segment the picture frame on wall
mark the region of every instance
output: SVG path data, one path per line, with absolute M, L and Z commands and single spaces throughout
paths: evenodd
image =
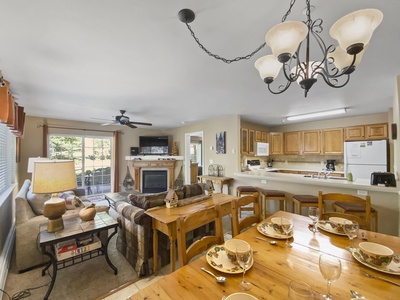
M 226 132 L 224 131 L 222 132 L 220 132 L 216 133 L 216 154 L 225 154 L 226 152 Z

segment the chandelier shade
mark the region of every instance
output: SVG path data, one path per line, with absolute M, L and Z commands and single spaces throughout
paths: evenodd
M 347 71 L 347 70 L 351 65 L 353 61 L 354 56 L 349 54 L 340 47 L 336 47 L 336 48 L 333 52 L 329 53 L 328 52 L 327 58 L 332 60 L 336 68 L 341 71 L 346 69 L 346 72 L 353 72 L 355 68 L 359 65 L 363 56 L 363 55 L 369 46 L 369 44 L 367 44 L 361 52 L 357 54 L 356 58 L 354 62 L 353 67 L 352 69 Z
M 282 67 L 282 65 L 277 59 L 274 55 L 268 55 L 260 58 L 255 62 L 255 67 L 259 72 L 260 76 L 263 80 L 270 81 L 272 82 L 278 75 Z
M 297 83 L 300 84 L 300 82 L 304 80 L 309 78 L 313 78 L 316 79 L 323 68 L 323 67 L 321 62 L 309 61 L 308 64 L 307 64 L 303 62 L 299 65 L 301 66 L 296 66 L 292 68 L 291 73 L 295 75 L 297 79 Z
M 277 57 L 280 62 L 285 62 L 289 60 L 291 56 L 295 53 L 298 48 L 299 44 L 306 38 L 308 32 L 308 28 L 303 22 L 297 21 L 287 21 L 276 25 L 270 29 L 267 33 L 265 37 L 266 44 L 271 47 L 272 53 Z
M 363 9 L 351 13 L 341 18 L 333 24 L 330 30 L 330 35 L 337 40 L 341 48 L 351 54 L 356 54 L 360 52 L 362 48 L 357 52 L 354 53 L 353 47 L 360 48 L 356 45 L 366 45 L 369 43 L 374 31 L 379 25 L 383 18 L 382 12 L 376 9 Z

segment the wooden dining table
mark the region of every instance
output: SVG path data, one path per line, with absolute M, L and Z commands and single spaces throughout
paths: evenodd
M 350 290 L 354 290 L 361 294 L 367 299 L 396 299 L 400 294 L 400 287 L 375 278 L 368 278 L 363 274 L 362 269 L 373 275 L 382 277 L 400 284 L 400 274 L 393 275 L 378 271 L 357 261 L 346 247 L 350 245 L 349 237 L 321 230 L 315 233 L 310 230 L 311 220 L 307 217 L 286 212 L 280 211 L 261 222 L 270 222 L 271 217 L 282 217 L 291 218 L 294 224 L 293 237 L 288 240 L 293 247 L 285 247 L 285 239 L 277 239 L 260 233 L 255 225 L 234 238 L 247 241 L 255 252 L 253 265 L 245 274 L 245 279 L 253 284 L 251 289 L 245 292 L 261 299 L 287 299 L 289 282 L 294 281 L 303 281 L 310 285 L 314 292 L 316 299 L 327 292 L 327 283 L 320 272 L 318 262 L 321 254 L 326 253 L 337 257 L 341 260 L 342 268 L 340 278 L 332 283 L 331 293 L 335 299 L 351 299 Z M 214 299 L 218 300 L 233 293 L 242 292 L 238 286 L 242 279 L 242 274 L 232 274 L 215 270 L 207 261 L 205 254 L 185 266 L 166 276 L 127 298 L 131 300 L 138 299 Z M 400 253 L 400 238 L 383 234 L 368 231 L 360 230 L 358 237 L 354 239 L 352 245 L 356 247 L 365 239 L 388 246 L 396 253 Z M 201 270 L 202 266 L 218 276 L 225 276 L 227 279 L 225 283 L 217 283 L 215 279 Z M 277 240 L 278 245 L 271 245 L 268 241 Z M 257 239 L 255 237 L 265 238 L 267 241 Z

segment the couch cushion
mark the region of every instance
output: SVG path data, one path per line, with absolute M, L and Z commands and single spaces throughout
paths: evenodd
M 168 192 L 166 190 L 165 192 L 150 194 L 130 194 L 129 196 L 129 200 L 131 204 L 137 207 L 147 210 L 147 209 L 159 206 L 165 205 L 165 204 L 164 200 Z
M 191 184 L 189 185 L 184 185 L 183 189 L 184 191 L 184 198 L 187 198 L 195 196 L 204 194 L 204 184 Z
M 33 193 L 31 188 L 30 188 L 27 194 L 27 200 L 31 207 L 33 211 L 36 215 L 43 215 L 44 206 L 44 202 L 50 199 L 52 195 L 48 194 L 35 194 Z

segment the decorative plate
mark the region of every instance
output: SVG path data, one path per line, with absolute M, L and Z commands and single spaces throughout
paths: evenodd
M 400 256 L 396 253 L 393 258 L 391 263 L 389 265 L 385 267 L 381 267 L 373 265 L 365 261 L 361 255 L 358 248 L 356 248 L 352 253 L 353 257 L 359 262 L 364 265 L 377 271 L 389 274 L 396 275 L 400 275 Z
M 347 235 L 343 232 L 340 232 L 335 228 L 332 227 L 329 221 L 318 221 L 317 226 L 318 228 L 330 233 L 338 235 L 346 236 Z
M 219 246 L 214 246 L 210 249 L 209 250 L 206 255 L 207 262 L 215 269 L 224 273 L 237 274 L 243 273 L 243 269 L 238 265 L 231 262 L 228 258 L 223 245 L 217 245 Z M 250 264 L 249 269 L 252 267 L 254 260 L 255 259 L 253 259 Z
M 263 222 L 257 225 L 257 230 L 262 234 L 266 236 L 271 237 L 277 239 L 285 239 L 293 237 L 293 231 L 291 231 L 289 235 L 281 234 L 275 231 L 273 228 L 272 224 L 267 222 Z

